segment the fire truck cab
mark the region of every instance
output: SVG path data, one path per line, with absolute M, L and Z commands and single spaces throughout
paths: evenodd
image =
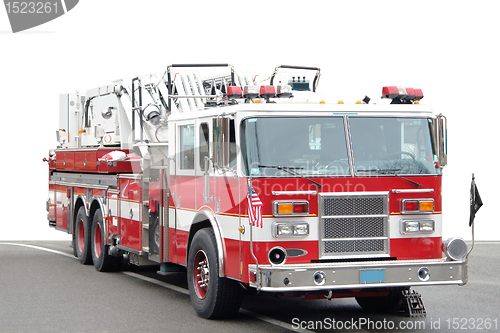
M 49 225 L 72 235 L 74 252 L 82 264 L 93 264 L 100 271 L 119 269 L 122 259 L 137 265 L 158 264 L 163 275 L 179 266 L 186 268 L 191 299 L 198 315 L 209 319 L 237 313 L 245 288 L 285 295 L 323 298 L 352 297 L 365 309 L 399 309 L 404 301 L 408 315 L 426 315 L 421 298 L 410 288 L 422 285 L 464 285 L 467 281 L 467 246 L 461 238 L 442 239 L 442 170 L 446 163 L 446 117 L 434 116 L 430 107 L 418 103 L 424 96 L 420 89 L 384 86 L 381 100 L 370 104 L 369 97 L 355 104 L 327 104 L 316 91 L 320 75 L 320 68 L 296 66 L 277 66 L 268 82 L 261 82 L 255 73 L 237 72 L 228 64 L 180 64 L 168 66 L 164 73 L 116 81 L 109 85 L 88 91 L 84 97 L 78 93 L 61 95 L 60 127 L 57 133 L 59 147 L 49 153 L 49 197 L 47 204 Z M 198 71 L 217 67 L 229 68 L 223 75 L 200 75 Z

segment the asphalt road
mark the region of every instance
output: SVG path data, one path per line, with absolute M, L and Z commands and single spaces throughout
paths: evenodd
M 500 317 L 498 309 L 500 305 L 500 243 L 478 243 L 471 255 L 469 266 L 469 283 L 465 286 L 434 286 L 416 288 L 422 295 L 427 312 L 427 318 L 409 318 L 398 315 L 366 312 L 359 307 L 354 299 L 320 300 L 306 301 L 298 299 L 284 299 L 264 294 L 246 294 L 238 317 L 227 320 L 207 320 L 197 317 L 191 305 L 187 291 L 185 273 L 171 273 L 166 277 L 158 275 L 155 270 L 140 269 L 111 273 L 99 273 L 91 266 L 83 266 L 73 257 L 69 242 L 0 242 L 0 332 L 246 332 L 328 331 L 332 328 L 341 328 L 337 331 L 354 332 L 378 331 L 413 332 L 467 331 L 488 332 L 500 331 Z

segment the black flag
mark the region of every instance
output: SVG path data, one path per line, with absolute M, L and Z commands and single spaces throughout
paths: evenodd
M 470 194 L 470 215 L 469 226 L 473 226 L 472 225 L 474 221 L 475 215 L 480 208 L 483 204 L 476 185 L 475 182 L 475 178 L 473 173 L 472 178 Z

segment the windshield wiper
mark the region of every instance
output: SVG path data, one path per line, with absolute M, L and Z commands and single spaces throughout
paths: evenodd
M 397 171 L 401 171 L 401 168 L 395 169 L 385 169 L 374 168 L 370 169 L 359 169 L 355 171 L 358 172 L 376 172 L 381 174 L 388 173 L 392 173 L 396 174 Z
M 417 182 L 404 177 L 398 174 L 396 174 L 394 175 L 409 182 L 413 184 L 417 187 L 421 187 L 423 185 Z
M 292 175 L 298 176 L 307 180 L 314 184 L 320 188 L 322 188 L 322 185 L 305 176 L 294 171 L 296 169 L 303 169 L 303 167 L 286 166 L 274 165 L 258 165 L 259 168 L 274 168 L 280 170 L 282 170 Z
M 384 174 L 385 173 L 394 173 L 394 175 L 409 182 L 413 184 L 417 187 L 421 187 L 423 185 L 419 183 L 404 177 L 396 173 L 397 171 L 401 171 L 401 168 L 398 169 L 359 169 L 355 171 L 358 172 L 375 172 Z

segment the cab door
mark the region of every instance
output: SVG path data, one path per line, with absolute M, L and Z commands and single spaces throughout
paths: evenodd
M 175 143 L 176 151 L 174 162 L 171 169 L 175 166 L 175 174 L 172 186 L 174 187 L 172 197 L 175 208 L 175 258 L 177 263 L 186 264 L 187 246 L 190 227 L 194 216 L 194 212 L 198 209 L 196 202 L 195 151 L 195 134 L 196 130 L 194 120 L 192 121 L 185 121 L 179 122 L 176 126 L 176 139 Z
M 210 157 L 211 147 L 210 139 L 212 136 L 212 131 L 210 122 L 201 120 L 198 125 L 197 146 L 197 154 L 196 179 L 197 197 L 197 206 L 201 208 L 208 207 L 213 211 L 215 211 L 214 199 L 215 191 L 212 162 L 211 155 Z
M 238 231 L 242 224 L 241 215 L 246 213 L 241 210 L 242 202 L 246 200 L 246 190 L 242 189 L 242 180 L 238 175 L 238 165 L 237 161 L 238 151 L 238 147 L 236 144 L 236 136 L 235 119 L 226 117 L 219 117 L 214 122 L 213 128 L 214 134 L 214 157 L 217 168 L 213 173 L 213 184 L 215 188 L 214 205 L 214 211 L 215 211 L 222 230 L 226 249 L 226 259 L 225 272 L 227 276 L 240 279 L 242 272 L 242 257 L 241 248 L 242 234 Z

